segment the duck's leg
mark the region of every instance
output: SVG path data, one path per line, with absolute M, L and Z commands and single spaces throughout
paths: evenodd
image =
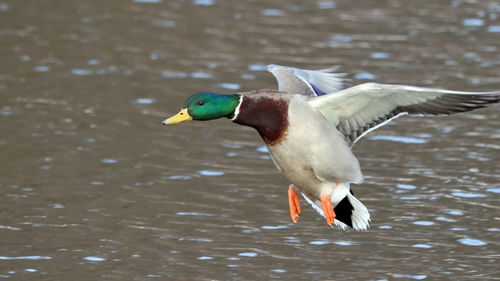
M 328 226 L 331 227 L 333 226 L 335 216 L 336 216 L 333 208 L 330 195 L 323 194 L 321 195 L 320 196 L 322 209 L 324 213 Z
M 294 223 L 297 223 L 300 215 L 301 211 L 300 205 L 298 199 L 298 195 L 295 190 L 293 184 L 289 186 L 288 195 L 290 214 L 291 218 Z

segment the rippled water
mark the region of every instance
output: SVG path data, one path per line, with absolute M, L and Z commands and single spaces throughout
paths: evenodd
M 298 224 L 292 224 L 288 215 L 286 180 L 273 165 L 256 132 L 224 120 L 186 124 L 162 129 L 161 120 L 177 111 L 190 93 L 207 90 L 225 93 L 275 87 L 275 82 L 264 66 L 273 63 L 313 69 L 339 64 L 354 84 L 371 81 L 483 91 L 500 89 L 500 4 L 496 1 L 315 1 L 141 0 L 119 1 L 46 1 L 0 1 L 1 70 L 0 75 L 0 151 L 3 161 L 0 170 L 0 278 L 19 280 L 110 280 L 260 280 L 279 279 L 302 280 L 478 280 L 499 278 L 500 119 L 498 106 L 468 114 L 442 118 L 401 118 L 369 135 L 354 148 L 365 173 L 365 183 L 352 188 L 370 210 L 373 224 L 368 232 L 333 231 L 303 202 L 304 211 Z

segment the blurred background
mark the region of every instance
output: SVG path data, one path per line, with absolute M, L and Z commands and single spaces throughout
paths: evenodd
M 500 278 L 499 266 L 500 120 L 499 105 L 467 114 L 438 118 L 400 118 L 360 141 L 354 150 L 363 168 L 366 182 L 352 189 L 373 215 L 371 229 L 365 232 L 330 230 L 319 216 L 302 201 L 303 213 L 297 225 L 290 222 L 287 198 L 288 183 L 272 163 L 256 131 L 223 120 L 187 123 L 165 128 L 160 121 L 177 112 L 189 95 L 200 90 L 226 93 L 276 87 L 276 83 L 264 66 L 271 63 L 311 69 L 340 65 L 352 85 L 372 81 L 475 91 L 500 90 L 500 2 L 485 0 L 358 1 L 338 0 L 110 0 L 106 1 L 0 0 L 0 274 L 0 278 L 19 280 L 264 280 L 276 279 L 303 280 L 483 280 Z

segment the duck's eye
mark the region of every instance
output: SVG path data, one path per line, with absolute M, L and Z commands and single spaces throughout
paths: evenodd
M 202 106 L 206 103 L 204 101 L 200 101 L 196 104 Z

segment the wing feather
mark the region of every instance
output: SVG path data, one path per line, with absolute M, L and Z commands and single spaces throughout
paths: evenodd
M 492 92 L 467 92 L 409 86 L 371 83 L 367 83 L 336 92 L 335 94 L 322 96 L 311 99 L 309 103 L 331 121 L 346 138 L 348 142 L 352 145 L 365 135 L 375 129 L 386 124 L 396 118 L 403 115 L 446 115 L 463 112 L 485 107 L 490 104 L 500 102 L 500 91 Z
M 274 75 L 278 83 L 278 89 L 292 94 L 299 94 L 314 97 L 336 92 L 342 89 L 344 84 L 344 78 L 345 74 L 341 73 L 331 73 L 339 68 L 335 66 L 330 68 L 318 70 L 307 70 L 291 67 L 275 65 L 268 65 L 268 71 Z

